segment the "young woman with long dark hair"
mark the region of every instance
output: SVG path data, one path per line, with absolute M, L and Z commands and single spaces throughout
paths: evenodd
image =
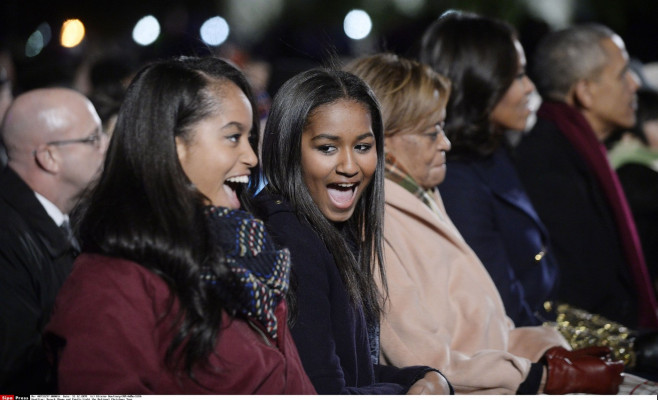
M 320 394 L 354 393 L 369 394 L 448 393 L 449 385 L 439 373 L 427 367 L 395 368 L 378 365 L 378 324 L 383 296 L 378 292 L 374 276 L 384 273 L 375 266 L 382 266 L 383 168 L 383 131 L 379 106 L 369 87 L 354 75 L 340 71 L 314 69 L 297 75 L 284 84 L 275 96 L 265 129 L 262 148 L 262 181 L 269 182 L 257 199 L 257 215 L 263 219 L 276 241 L 290 249 L 293 269 L 293 288 L 289 297 L 294 310 L 292 330 L 305 370 Z
M 59 390 L 63 393 L 143 393 L 252 394 L 315 393 L 303 370 L 286 323 L 285 294 L 288 286 L 289 253 L 275 248 L 262 223 L 241 209 L 241 188 L 258 162 L 249 140 L 255 141 L 259 127 L 252 94 L 243 73 L 220 59 L 185 58 L 154 63 L 142 69 L 131 84 L 121 109 L 102 175 L 82 212 L 80 231 L 83 253 L 76 261 L 73 272 L 61 290 L 46 336 L 57 357 Z

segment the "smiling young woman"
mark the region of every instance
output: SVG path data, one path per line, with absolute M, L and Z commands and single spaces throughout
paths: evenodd
M 256 214 L 263 219 L 277 242 L 290 249 L 293 268 L 293 290 L 288 297 L 294 311 L 292 330 L 304 367 L 319 394 L 360 394 L 447 393 L 451 390 L 444 377 L 431 368 L 421 366 L 400 369 L 378 365 L 378 330 L 382 295 L 377 291 L 374 276 L 383 272 L 375 266 L 382 266 L 383 170 L 383 130 L 379 106 L 370 89 L 362 80 L 347 72 L 324 70 L 311 70 L 295 76 L 281 87 L 275 97 L 264 133 L 261 176 L 269 183 L 256 199 Z
M 370 115 L 366 108 L 358 102 L 341 100 L 337 102 L 321 106 L 311 115 L 307 128 L 302 132 L 301 149 L 301 163 L 304 181 L 315 203 L 326 218 L 333 222 L 345 222 L 351 217 L 361 196 L 373 177 L 377 164 L 377 156 L 375 142 Z
M 56 359 L 59 390 L 63 393 L 216 394 L 315 394 L 313 387 L 303 369 L 287 325 L 287 308 L 284 300 L 288 285 L 290 262 L 288 250 L 276 249 L 262 223 L 245 210 L 246 199 L 240 191 L 257 159 L 249 141 L 258 133 L 258 118 L 253 116 L 254 100 L 245 76 L 227 62 L 214 58 L 184 58 L 157 62 L 143 68 L 131 83 L 120 111 L 103 173 L 83 209 L 80 229 L 83 254 L 75 262 L 74 270 L 60 291 L 46 337 Z

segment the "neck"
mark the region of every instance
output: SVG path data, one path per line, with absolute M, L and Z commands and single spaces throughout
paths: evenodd
M 583 114 L 585 118 L 588 122 L 596 136 L 599 142 L 605 141 L 613 132 L 613 128 L 602 122 L 589 113 L 585 110 L 580 110 Z
M 591 113 L 587 109 L 583 108 L 577 100 L 575 95 L 574 88 L 570 92 L 562 101 L 579 111 L 583 115 L 595 134 L 596 137 L 599 142 L 603 142 L 609 137 L 613 130 L 613 129 L 606 124 L 602 122 Z

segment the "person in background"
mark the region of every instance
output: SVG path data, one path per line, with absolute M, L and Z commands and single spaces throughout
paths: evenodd
M 525 54 L 513 28 L 504 22 L 474 14 L 454 12 L 446 15 L 427 29 L 422 42 L 421 59 L 452 81 L 452 94 L 447 106 L 445 131 L 452 144 L 452 149 L 448 155 L 450 171 L 440 188 L 442 198 L 449 216 L 488 271 L 499 291 L 507 313 L 518 327 L 541 324 L 536 315 L 543 307 L 545 301 L 552 300 L 558 277 L 558 266 L 550 248 L 547 230 L 539 218 L 523 188 L 510 158 L 504 137 L 506 130 L 522 131 L 530 114 L 529 98 L 535 87 L 525 73 L 526 63 Z
M 589 324 L 601 317 L 587 315 L 568 304 L 559 304 L 555 300 L 559 280 L 558 269 L 547 230 L 537 214 L 523 187 L 510 157 L 511 148 L 503 136 L 510 131 L 523 131 L 531 112 L 531 96 L 535 92 L 533 84 L 525 73 L 525 55 L 513 29 L 507 23 L 474 14 L 455 13 L 444 18 L 427 31 L 421 55 L 439 72 L 447 75 L 453 83 L 453 95 L 447 105 L 446 133 L 454 146 L 448 156 L 450 171 L 440 189 L 448 214 L 489 272 L 503 300 L 507 314 L 519 327 L 553 322 L 567 314 L 574 325 Z M 611 320 L 596 326 L 592 325 L 586 330 L 581 328 L 577 336 L 562 325 L 557 325 L 573 347 L 579 348 L 597 343 L 611 345 L 615 356 L 631 365 L 633 357 L 626 339 L 618 343 L 611 337 L 619 329 L 627 329 Z M 640 341 L 633 347 L 639 363 L 643 364 Z M 479 87 L 479 92 L 463 90 L 469 87 Z
M 315 390 L 304 372 L 286 322 L 287 308 L 284 299 L 287 290 L 290 262 L 288 250 L 275 248 L 262 223 L 240 207 L 247 206 L 240 198 L 243 187 L 258 162 L 251 145 L 258 133 L 258 120 L 253 111 L 255 102 L 243 74 L 226 62 L 215 58 L 183 58 L 156 62 L 141 70 L 131 84 L 121 107 L 102 176 L 85 203 L 79 228 L 83 254 L 77 259 L 72 274 L 61 289 L 45 337 L 56 366 L 60 394 L 315 394 Z
M 4 67 L 0 66 L 0 124 L 1 124 L 7 109 L 13 100 L 12 85 L 6 70 Z M 0 136 L 0 169 L 6 165 L 7 161 L 7 156 L 5 146 Z
M 89 97 L 97 110 L 102 121 L 104 129 L 111 137 L 116 121 L 121 104 L 125 95 L 126 89 L 137 69 L 136 64 L 129 55 L 109 54 L 94 62 L 90 69 L 89 76 L 91 87 Z
M 263 139 L 261 178 L 254 182 L 269 182 L 256 199 L 257 215 L 262 218 L 278 243 L 290 249 L 294 283 L 289 302 L 294 306 L 292 330 L 304 367 L 318 392 L 323 394 L 447 394 L 452 390 L 445 378 L 432 368 L 421 366 L 401 369 L 379 365 L 378 324 L 382 297 L 375 283 L 375 268 L 382 265 L 381 235 L 383 212 L 383 135 L 379 106 L 368 86 L 354 75 L 340 71 L 313 69 L 294 76 L 281 87 L 274 98 Z
M 41 340 L 42 331 L 49 319 L 57 292 L 69 274 L 78 251 L 78 245 L 70 229 L 69 216 L 82 194 L 99 173 L 107 146 L 107 138 L 102 129 L 100 120 L 90 101 L 80 93 L 65 88 L 48 88 L 29 91 L 17 97 L 8 109 L 1 127 L 1 137 L 7 151 L 7 165 L 0 168 L 0 318 L 0 389 L 5 393 L 27 394 L 32 393 L 53 393 L 54 383 Z
M 612 147 L 608 153 L 609 159 L 619 178 L 633 215 L 652 280 L 654 291 L 658 294 L 658 140 L 658 91 L 648 88 L 637 91 L 638 101 L 636 125 L 630 129 L 622 131 L 614 138 Z
M 6 112 L 13 99 L 12 87 L 11 82 L 8 76 L 7 72 L 4 67 L 0 66 L 0 124 Z
M 617 175 L 608 162 L 603 141 L 616 129 L 631 128 L 635 122 L 636 94 L 639 84 L 629 68 L 629 58 L 622 39 L 608 28 L 597 24 L 584 24 L 549 33 L 536 48 L 532 77 L 544 100 L 537 114 L 537 123 L 516 148 L 514 159 L 520 179 L 538 215 L 546 226 L 553 245 L 551 249 L 559 265 L 560 278 L 556 294 L 558 300 L 617 321 L 631 328 L 658 329 L 658 309 L 635 225 Z
M 507 315 L 499 294 L 486 270 L 449 219 L 436 188 L 448 174 L 445 155 L 452 147 L 443 130 L 449 93 L 449 81 L 427 65 L 388 54 L 360 57 L 345 68 L 363 78 L 372 88 L 382 105 L 384 125 L 386 158 L 384 248 L 389 297 L 384 308 L 381 327 L 381 362 L 399 367 L 424 363 L 444 372 L 459 394 L 558 394 L 575 392 L 615 394 L 622 379 L 623 363 L 608 360 L 609 350 L 600 346 L 572 352 L 558 331 L 549 327 L 515 327 Z

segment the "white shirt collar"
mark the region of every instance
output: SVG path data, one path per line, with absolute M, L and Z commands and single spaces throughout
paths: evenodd
M 36 192 L 34 192 L 37 199 L 42 205 L 48 214 L 50 216 L 57 226 L 61 226 L 63 222 L 68 220 L 68 216 L 60 211 L 57 206 L 43 196 Z

